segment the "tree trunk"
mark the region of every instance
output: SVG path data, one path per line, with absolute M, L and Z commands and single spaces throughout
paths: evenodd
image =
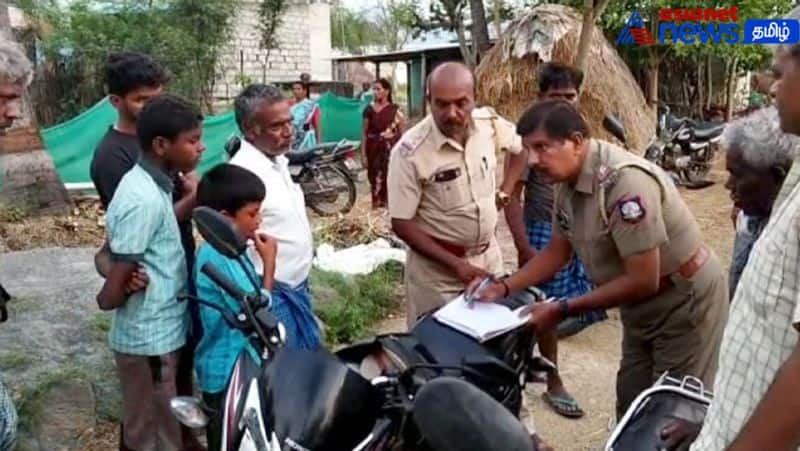
M 696 87 L 697 94 L 696 101 L 692 103 L 693 108 L 701 119 L 702 118 L 707 96 L 709 92 L 705 83 L 705 64 L 701 62 L 696 65 L 696 71 L 695 75 L 697 80 Z
M 579 69 L 584 72 L 584 78 L 586 75 L 586 71 L 593 38 L 593 32 L 596 20 L 601 16 L 603 11 L 607 5 L 609 0 L 584 0 L 583 11 L 583 17 L 582 26 L 576 58 L 574 64 Z
M 706 108 L 710 109 L 712 105 L 714 89 L 713 91 L 713 74 L 712 57 L 710 53 L 706 56 L 705 72 L 707 92 L 706 101 Z
M 592 39 L 592 34 L 594 26 L 594 0 L 584 0 L 583 11 L 583 17 L 582 26 L 576 58 L 574 64 L 575 66 L 585 73 L 588 62 L 588 57 Z
M 466 35 L 464 27 L 463 22 L 460 22 L 456 28 L 457 35 L 462 56 L 464 60 L 465 64 L 474 70 L 476 68 L 477 64 L 474 52 L 475 52 L 475 49 L 470 49 L 468 44 L 466 40 Z
M 647 61 L 645 69 L 647 90 L 646 94 L 646 98 L 650 106 L 657 110 L 658 102 L 658 90 L 659 76 L 658 72 L 660 59 L 658 53 L 658 48 L 655 46 L 649 46 L 647 49 Z
M 52 159 L 45 150 L 39 131 L 34 125 L 32 114 L 26 98 L 23 98 L 23 116 L 20 121 L 23 125 L 0 135 L 0 188 L 0 205 L 14 206 L 40 214 L 65 213 L 69 211 L 69 196 L 55 169 Z M 4 0 L 0 0 L 0 38 L 13 39 L 8 12 L 8 3 Z
M 502 0 L 494 0 L 493 5 L 493 19 L 495 30 L 496 39 L 500 39 L 502 32 Z
M 11 31 L 10 20 L 7 1 L 3 0 L 0 0 L 0 38 L 11 39 Z
M 472 22 L 472 30 L 473 51 L 476 57 L 476 63 L 479 62 L 480 57 L 484 55 L 491 47 L 489 38 L 487 20 L 483 0 L 469 0 L 470 6 L 470 11 Z
M 734 57 L 730 64 L 728 65 L 726 75 L 727 79 L 726 94 L 726 107 L 725 120 L 729 121 L 733 114 L 733 109 L 735 101 L 735 90 L 737 82 L 738 64 L 738 57 Z

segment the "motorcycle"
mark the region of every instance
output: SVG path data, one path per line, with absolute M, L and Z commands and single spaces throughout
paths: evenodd
M 698 432 L 713 398 L 712 394 L 705 390 L 703 383 L 694 377 L 686 377 L 681 380 L 670 377 L 665 372 L 651 387 L 640 394 L 631 405 L 613 432 L 605 446 L 605 451 L 621 451 L 662 450 L 666 449 L 661 433 L 665 427 L 676 420 L 686 422 Z M 680 449 L 687 449 L 693 437 L 689 437 L 680 445 Z
M 300 185 L 304 193 L 308 207 L 321 216 L 329 216 L 348 213 L 355 203 L 357 193 L 355 181 L 361 168 L 356 155 L 356 150 L 359 143 L 354 141 L 343 140 L 338 142 L 319 145 L 308 150 L 290 151 L 286 155 L 289 161 L 289 171 L 294 182 Z M 241 140 L 238 136 L 234 136 L 225 143 L 225 151 L 231 157 L 237 152 L 241 144 Z
M 423 361 L 412 352 L 430 357 L 430 342 L 423 336 L 416 347 L 399 346 L 396 340 L 378 340 L 332 353 L 326 349 L 300 350 L 285 347 L 285 330 L 270 312 L 269 300 L 262 294 L 257 280 L 251 280 L 254 291 L 247 294 L 210 264 L 205 264 L 200 270 L 240 303 L 241 312 L 233 312 L 195 297 L 182 294 L 181 299 L 193 301 L 217 310 L 229 326 L 242 331 L 259 353 L 262 362 L 255 362 L 246 351 L 238 357 L 228 384 L 223 405 L 222 451 L 356 450 L 369 451 L 397 449 L 428 451 L 495 450 L 531 450 L 531 439 L 513 413 L 471 380 L 487 380 L 498 372 L 508 377 L 504 385 L 511 385 L 510 378 L 516 373 L 488 355 L 487 348 L 479 349 L 477 358 L 441 363 L 432 358 Z M 246 241 L 222 214 L 200 206 L 192 213 L 198 229 L 206 241 L 225 256 L 241 262 L 246 248 Z M 193 428 L 204 427 L 208 422 L 207 409 L 196 398 L 176 397 L 171 400 L 171 410 L 180 423 Z M 370 369 L 375 345 L 384 345 L 397 351 L 402 368 L 376 372 Z M 456 336 L 450 336 L 438 344 L 443 350 L 451 339 L 457 344 Z
M 676 175 L 676 183 L 695 186 L 707 183 L 705 179 L 711 168 L 725 124 L 716 122 L 697 122 L 691 119 L 674 116 L 667 105 L 662 104 L 658 120 L 656 136 L 652 138 L 646 149 L 644 156 L 647 160 L 654 162 L 667 171 Z

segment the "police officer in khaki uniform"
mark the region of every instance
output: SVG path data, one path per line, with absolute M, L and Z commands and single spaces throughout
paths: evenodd
M 488 108 L 474 108 L 474 80 L 470 71 L 460 64 L 445 63 L 434 70 L 430 76 L 428 98 L 432 113 L 405 133 L 392 151 L 388 172 L 388 205 L 393 231 L 410 246 L 405 273 L 408 326 L 412 326 L 419 317 L 455 298 L 475 277 L 503 272 L 503 260 L 495 235 L 498 216 L 495 200 L 496 153 L 501 149 L 517 153 L 521 150 L 521 141 L 512 123 L 501 118 Z
M 671 181 L 661 169 L 613 144 L 590 138 L 588 125 L 575 108 L 564 101 L 546 101 L 535 105 L 522 116 L 517 129 L 529 154 L 529 165 L 550 183 L 556 183 L 552 242 L 515 274 L 486 288 L 479 296 L 482 300 L 492 300 L 550 279 L 568 260 L 574 249 L 585 264 L 589 275 L 597 288 L 583 296 L 532 306 L 530 323 L 538 329 L 550 330 L 566 317 L 598 309 L 619 307 L 624 328 L 621 361 L 617 381 L 617 416 L 621 417 L 638 394 L 650 386 L 664 371 L 675 377 L 692 376 L 699 378 L 709 389 L 713 383 L 719 345 L 727 316 L 728 306 L 725 274 L 715 255 L 704 244 L 696 221 Z
M 475 80 L 470 70 L 460 63 L 443 63 L 432 72 L 428 81 L 428 98 L 431 114 L 405 133 L 391 152 L 388 173 L 388 208 L 394 232 L 409 245 L 405 273 L 407 322 L 410 329 L 419 317 L 447 303 L 464 290 L 467 284 L 477 277 L 500 274 L 503 270 L 503 260 L 495 235 L 498 216 L 495 179 L 497 152 L 504 150 L 518 154 L 523 147 L 513 125 L 488 108 L 474 108 Z M 552 449 L 537 435 L 523 393 L 523 406 L 520 413 L 521 420 L 530 434 L 534 450 L 547 451 Z

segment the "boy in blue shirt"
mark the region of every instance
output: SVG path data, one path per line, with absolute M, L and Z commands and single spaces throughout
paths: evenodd
M 263 263 L 262 289 L 268 292 L 273 289 L 277 246 L 277 241 L 273 238 L 257 232 L 261 223 L 260 209 L 265 196 L 265 185 L 256 175 L 246 169 L 231 164 L 221 164 L 209 171 L 202 179 L 198 187 L 198 204 L 220 212 L 231 220 L 240 233 L 252 241 Z M 214 412 L 207 427 L 207 438 L 210 451 L 220 449 L 223 407 L 227 384 L 238 356 L 245 348 L 256 362 L 260 361 L 260 356 L 240 331 L 230 327 L 215 309 L 200 304 L 200 317 L 204 332 L 196 349 L 195 368 L 204 401 Z M 207 243 L 203 243 L 198 252 L 195 268 L 195 283 L 198 297 L 234 313 L 239 313 L 242 309 L 238 301 L 230 296 L 199 270 L 207 263 L 211 263 L 244 291 L 251 292 L 254 288 L 248 275 L 237 261 L 224 256 Z M 244 254 L 245 266 L 252 276 L 258 277 L 254 265 Z M 273 304 L 272 309 L 278 318 L 286 307 Z
M 178 294 L 186 288 L 187 264 L 172 200 L 174 187 L 170 174 L 191 172 L 195 169 L 205 148 L 202 142 L 202 116 L 196 107 L 176 96 L 162 94 L 148 102 L 142 110 L 137 123 L 137 134 L 142 150 L 138 162 L 122 178 L 109 205 L 106 216 L 108 244 L 111 252 L 112 260 L 105 282 L 97 297 L 99 308 L 114 311 L 109 337 L 110 346 L 114 354 L 122 391 L 123 421 L 120 442 L 120 450 L 174 451 L 184 449 L 180 426 L 169 410 L 170 399 L 176 395 L 176 373 L 185 344 L 189 323 L 186 302 L 178 302 Z M 142 266 L 150 279 L 146 289 L 130 293 L 126 288 L 131 277 Z

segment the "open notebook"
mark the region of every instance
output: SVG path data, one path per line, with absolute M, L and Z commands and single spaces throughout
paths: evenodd
M 435 313 L 434 317 L 437 321 L 474 338 L 480 342 L 484 342 L 523 325 L 529 320 L 530 314 L 520 317 L 520 313 L 524 306 L 514 310 L 498 303 L 475 302 L 471 308 L 462 294 Z

